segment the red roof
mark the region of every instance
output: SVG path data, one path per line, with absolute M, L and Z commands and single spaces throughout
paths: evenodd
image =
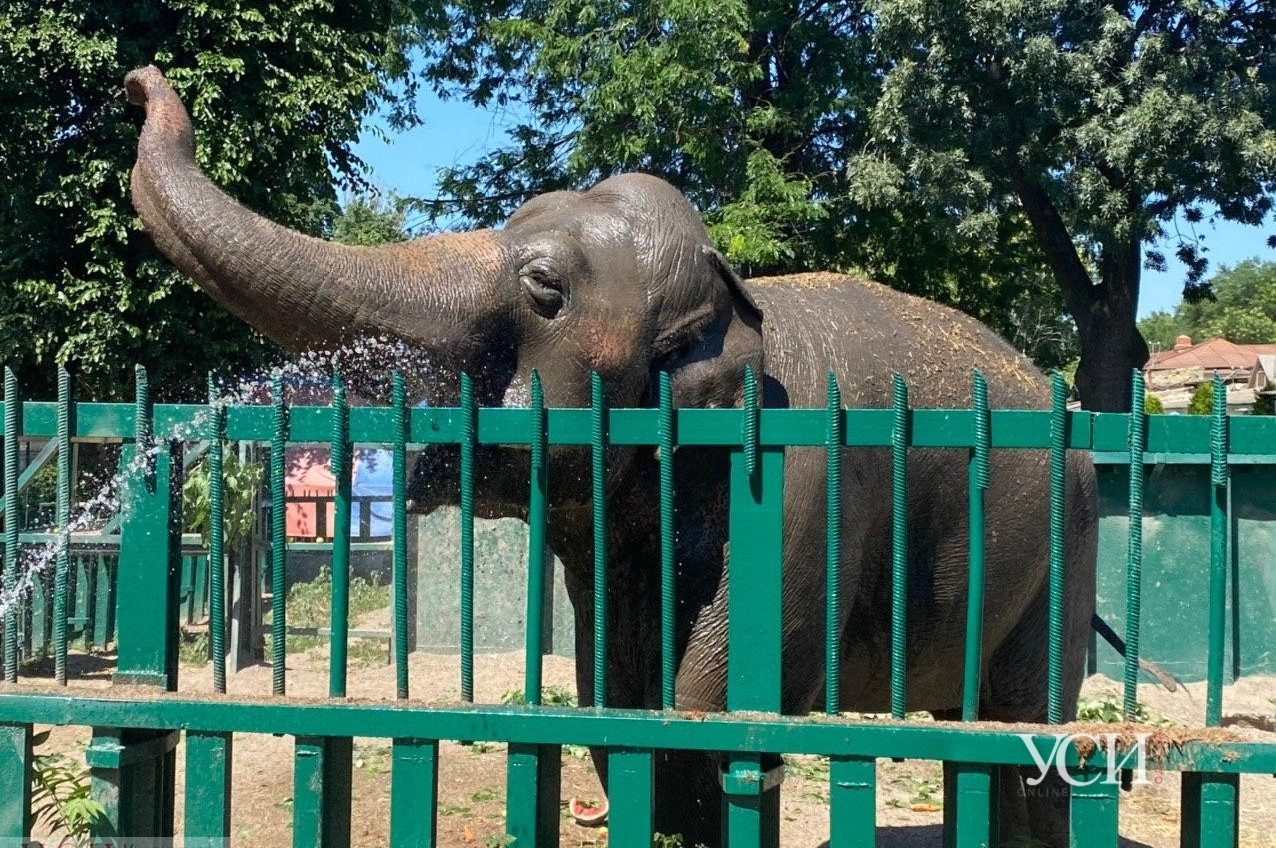
M 1219 336 L 1189 347 L 1153 353 L 1144 367 L 1144 371 L 1168 370 L 1198 368 L 1209 370 L 1232 370 L 1253 368 L 1258 355 L 1276 354 L 1276 344 L 1236 344 Z

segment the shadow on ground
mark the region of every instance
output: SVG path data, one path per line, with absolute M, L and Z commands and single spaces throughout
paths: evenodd
M 877 832 L 876 848 L 940 848 L 942 844 L 942 825 L 934 825 L 878 827 Z M 1148 848 L 1147 843 L 1121 838 L 1118 844 L 1120 848 Z M 818 848 L 829 848 L 829 843 L 825 842 Z

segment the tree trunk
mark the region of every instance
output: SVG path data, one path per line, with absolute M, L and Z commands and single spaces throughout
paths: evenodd
M 1105 250 L 1101 264 L 1101 283 L 1084 292 L 1088 305 L 1087 315 L 1073 314 L 1078 327 L 1082 353 L 1076 376 L 1076 385 L 1084 408 L 1094 411 L 1127 412 L 1131 410 L 1131 383 L 1133 371 L 1143 366 L 1148 358 L 1148 348 L 1136 325 L 1140 277 L 1140 242 L 1136 242 Z
M 1134 236 L 1124 242 L 1104 246 L 1100 267 L 1100 283 L 1095 285 L 1058 210 L 1036 179 L 1028 175 L 1013 153 L 1007 157 L 1012 184 L 1063 294 L 1066 307 L 1076 323 L 1082 352 L 1075 382 L 1083 408 L 1093 411 L 1129 412 L 1132 370 L 1144 366 L 1149 351 L 1136 325 L 1141 263 L 1141 242 Z

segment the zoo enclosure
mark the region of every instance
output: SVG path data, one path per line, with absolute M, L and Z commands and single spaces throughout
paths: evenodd
M 967 452 L 970 541 L 963 719 L 977 720 L 983 579 L 983 504 L 990 450 L 1044 449 L 1050 453 L 1050 533 L 1049 722 L 1061 717 L 1064 459 L 1067 449 L 1121 453 L 1132 469 L 1164 457 L 1209 468 L 1208 671 L 1206 728 L 1221 723 L 1227 591 L 1228 488 L 1233 467 L 1276 464 L 1276 418 L 1230 418 L 1220 403 L 1208 419 L 1068 412 L 1057 377 L 1051 411 L 989 410 L 983 379 L 974 375 L 971 410 L 911 410 L 903 380 L 895 380 L 890 408 L 845 410 L 830 376 L 827 409 L 760 409 L 757 382 L 748 374 L 743 409 L 673 409 L 668 379 L 663 375 L 656 409 L 607 409 L 597 377 L 590 409 L 546 409 L 535 377 L 530 408 L 477 408 L 467 379 L 457 408 L 409 409 L 397 375 L 389 408 L 349 408 L 338 381 L 331 407 L 287 408 L 277 381 L 273 406 L 152 406 L 141 371 L 136 404 L 73 404 L 65 379 L 58 403 L 19 403 L 16 382 L 7 378 L 4 411 L 5 482 L 14 481 L 19 438 L 55 437 L 64 457 L 74 438 L 133 438 L 127 452 L 133 465 L 120 553 L 117 682 L 150 685 L 155 695 L 8 687 L 0 702 L 0 838 L 29 834 L 33 723 L 76 724 L 94 728 L 88 759 L 109 807 L 100 835 L 158 836 L 172 834 L 176 745 L 184 729 L 188 773 L 208 776 L 186 784 L 185 834 L 193 841 L 228 838 L 232 732 L 274 733 L 294 736 L 294 844 L 339 846 L 349 841 L 352 738 L 357 735 L 392 739 L 391 843 L 397 847 L 434 845 L 439 739 L 488 740 L 509 743 L 507 830 L 520 844 L 556 844 L 561 745 L 602 745 L 610 751 L 611 843 L 646 848 L 652 843 L 652 765 L 659 750 L 692 749 L 724 753 L 725 825 L 731 846 L 776 845 L 781 774 L 764 769 L 763 754 L 798 753 L 828 755 L 832 846 L 874 844 L 876 758 L 942 759 L 945 766 L 945 842 L 962 848 L 990 844 L 996 835 L 995 768 L 1030 764 L 1055 752 L 1056 730 L 1044 725 L 1028 736 L 974 726 L 783 717 L 780 711 L 780 571 L 785 450 L 823 449 L 831 482 L 840 478 L 844 447 L 890 449 L 893 503 L 903 504 L 910 448 L 940 448 Z M 457 443 L 461 457 L 461 687 L 464 702 L 473 697 L 473 458 L 477 444 L 526 445 L 531 452 L 525 687 L 526 707 L 464 704 L 446 708 L 346 702 L 349 573 L 349 461 L 354 443 L 391 444 L 394 464 L 394 628 L 405 629 L 407 446 Z M 174 521 L 182 446 L 168 437 L 195 429 L 209 441 L 214 481 L 218 479 L 223 438 L 271 444 L 270 495 L 277 508 L 283 504 L 283 449 L 286 443 L 330 440 L 337 479 L 328 703 L 299 703 L 286 698 L 284 615 L 272 617 L 273 702 L 178 697 L 175 628 L 180 540 Z M 608 445 L 660 447 L 662 711 L 608 709 L 604 673 L 595 674 L 595 709 L 541 707 L 541 629 L 551 445 L 577 445 L 591 451 L 595 533 L 595 592 L 604 619 L 607 563 L 603 485 Z M 727 713 L 709 716 L 681 713 L 674 708 L 673 447 L 717 445 L 730 451 L 730 561 Z M 1237 844 L 1240 773 L 1276 773 L 1276 744 L 1188 734 L 1160 755 L 1159 767 L 1183 771 L 1182 843 L 1195 846 Z M 1098 781 L 1069 797 L 1075 845 L 1117 845 L 1118 785 L 1102 780 L 1104 765 L 1072 748 L 1063 753 L 1077 777 Z M 1124 711 L 1134 713 L 1139 655 L 1144 474 L 1129 475 Z M 905 616 L 907 520 L 897 507 L 892 524 L 892 717 L 905 718 Z M 827 713 L 837 713 L 839 594 L 827 593 Z M 5 587 L 14 586 L 22 543 L 12 500 L 4 513 Z M 16 607 L 10 604 L 4 622 L 4 675 L 18 681 Z M 284 552 L 283 509 L 274 509 L 271 532 L 271 578 L 278 591 Z M 68 558 L 56 558 L 53 622 L 66 622 Z M 213 688 L 225 691 L 225 630 L 213 627 Z M 405 639 L 396 639 L 396 697 L 409 698 Z M 212 568 L 212 621 L 225 622 L 223 569 Z M 66 683 L 66 627 L 53 627 L 58 682 Z M 826 538 L 829 585 L 837 585 L 840 540 L 835 532 Z M 837 527 L 842 510 L 838 485 L 825 492 L 829 526 Z M 59 521 L 66 527 L 68 472 L 59 466 Z M 214 494 L 212 562 L 222 562 L 217 498 Z M 595 657 L 606 655 L 606 625 L 596 627 Z M 1142 410 L 1142 377 L 1134 376 L 1134 409 Z

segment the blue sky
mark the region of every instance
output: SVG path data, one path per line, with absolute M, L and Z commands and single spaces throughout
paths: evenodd
M 423 92 L 417 105 L 426 125 L 392 135 L 384 142 L 368 131 L 356 146 L 356 152 L 371 166 L 371 181 L 381 189 L 406 196 L 435 197 L 438 169 L 471 162 L 500 143 L 510 119 L 502 113 L 480 109 L 458 100 L 442 101 L 429 91 Z M 1211 272 L 1221 265 L 1233 265 L 1248 258 L 1257 257 L 1276 261 L 1276 251 L 1266 246 L 1266 238 L 1276 231 L 1276 227 L 1270 220 L 1267 226 L 1253 227 L 1227 222 L 1199 225 L 1198 231 L 1209 250 Z M 1169 264 L 1166 272 L 1144 271 L 1139 313 L 1140 318 L 1154 311 L 1172 309 L 1180 298 L 1186 269 L 1173 257 L 1173 244 L 1162 246 Z

